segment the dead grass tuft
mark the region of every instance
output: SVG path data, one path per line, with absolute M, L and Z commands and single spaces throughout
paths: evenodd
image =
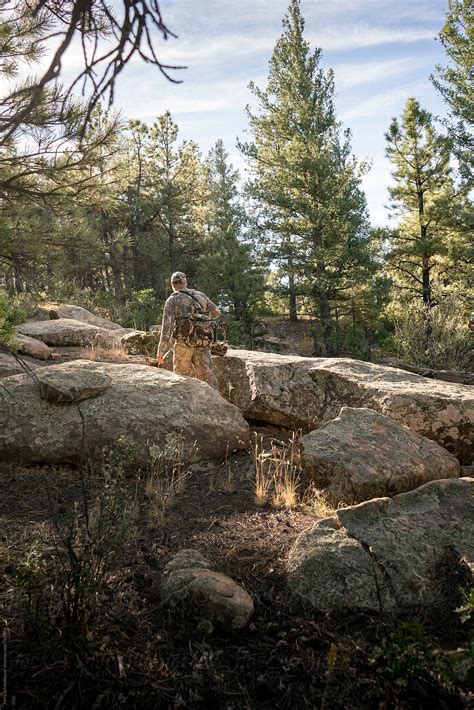
M 255 468 L 255 501 L 258 506 L 263 506 L 267 504 L 270 490 L 272 483 L 272 477 L 268 465 L 267 456 L 264 449 L 263 436 L 255 434 L 255 438 L 254 445 L 250 452 L 252 456 Z
M 301 485 L 301 473 L 299 443 L 300 434 L 295 431 L 288 443 L 276 440 L 271 441 L 270 450 L 266 451 L 263 442 L 263 438 L 256 435 L 254 446 L 251 452 L 255 467 L 255 497 L 257 505 L 262 506 L 270 502 L 276 508 L 294 508 L 298 503 L 298 490 Z
M 315 487 L 312 482 L 305 490 L 300 502 L 300 507 L 302 511 L 318 518 L 324 518 L 334 515 L 336 509 L 328 502 L 322 490 Z
M 335 508 L 328 503 L 322 490 L 318 489 L 311 483 L 307 486 L 303 486 L 303 474 L 301 466 L 300 442 L 301 432 L 293 432 L 289 441 L 285 442 L 274 439 L 270 441 L 270 447 L 265 447 L 263 437 L 256 434 L 253 447 L 250 451 L 253 461 L 255 470 L 255 501 L 258 506 L 262 507 L 268 504 L 277 509 L 298 509 L 305 513 L 318 518 L 328 517 L 334 514 Z
M 216 468 L 209 478 L 209 492 L 235 493 L 237 489 L 235 478 L 234 470 L 233 470 L 229 455 L 229 447 L 227 446 L 225 461 L 223 463 L 220 467 Z
M 177 496 L 183 492 L 187 481 L 192 473 L 192 462 L 187 467 L 184 462 L 183 449 L 183 437 L 177 433 L 169 437 L 167 446 L 162 449 L 155 445 L 150 447 L 149 452 L 151 458 L 145 483 L 145 491 L 150 501 L 149 514 L 149 521 L 151 525 L 162 524 L 166 521 L 167 512 L 173 505 Z

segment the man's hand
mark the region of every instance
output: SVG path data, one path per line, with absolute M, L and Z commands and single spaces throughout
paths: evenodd
M 164 364 L 164 358 L 163 354 L 158 354 L 157 359 L 158 366 L 160 366 Z

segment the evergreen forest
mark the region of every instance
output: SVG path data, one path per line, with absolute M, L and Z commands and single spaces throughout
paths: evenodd
M 124 121 L 108 103 L 126 55 L 111 55 L 107 77 L 86 59 L 81 80 L 92 80 L 84 99 L 73 86 L 61 85 L 60 57 L 40 79 L 14 80 L 25 62 L 34 70 L 53 31 L 69 32 L 75 21 L 69 7 L 55 15 L 53 3 L 8 3 L 2 14 L 0 69 L 11 90 L 4 96 L 0 127 L 0 276 L 3 328 L 29 314 L 37 302 L 63 301 L 89 308 L 128 327 L 143 329 L 160 322 L 162 306 L 169 292 L 169 274 L 178 269 L 225 310 L 230 342 L 252 348 L 260 319 L 270 316 L 307 321 L 314 355 L 350 355 L 368 360 L 390 354 L 413 364 L 456 369 L 468 368 L 472 241 L 472 7 L 464 0 L 452 1 L 439 37 L 446 52 L 446 65 L 434 67 L 431 79 L 446 104 L 445 117 L 434 117 L 414 97 L 408 96 L 401 116 L 387 117 L 386 154 L 392 166 L 388 195 L 393 228 L 371 225 L 361 179 L 371 166 L 353 155 L 350 132 L 336 116 L 334 74 L 325 67 L 321 49 L 309 45 L 299 1 L 292 0 L 269 62 L 267 85 L 250 84 L 255 108 L 247 108 L 248 140 L 239 144 L 248 169 L 242 176 L 233 166 L 221 139 L 206 156 L 194 141 L 181 139 L 179 126 L 168 111 L 148 125 L 139 120 Z M 81 32 L 91 40 L 100 38 L 104 16 L 99 2 L 96 15 L 80 14 Z M 151 9 L 143 22 L 157 22 L 162 34 L 169 31 Z M 128 38 L 142 52 L 138 35 Z M 169 71 L 157 62 L 166 82 Z M 139 32 L 138 25 L 131 23 L 131 34 Z

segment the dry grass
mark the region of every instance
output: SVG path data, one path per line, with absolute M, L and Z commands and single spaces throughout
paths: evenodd
M 226 455 L 224 463 L 212 473 L 209 479 L 209 492 L 235 493 L 237 489 L 234 472 L 231 463 L 229 456 L 229 448 L 227 445 Z
M 251 452 L 255 467 L 255 497 L 257 505 L 262 506 L 270 502 L 275 508 L 294 508 L 298 503 L 298 490 L 301 485 L 301 472 L 299 446 L 299 434 L 294 432 L 288 443 L 272 440 L 270 450 L 265 452 L 262 437 L 256 436 L 254 446 Z
M 112 362 L 116 363 L 129 361 L 129 357 L 127 352 L 123 346 L 116 346 L 108 348 L 93 345 L 82 349 L 80 353 L 80 359 L 84 359 L 102 362 Z
M 255 502 L 260 507 L 269 504 L 278 509 L 298 509 L 309 515 L 319 518 L 329 517 L 334 514 L 335 510 L 327 501 L 322 490 L 318 489 L 311 483 L 303 488 L 303 480 L 299 441 L 302 432 L 294 432 L 288 442 L 284 442 L 276 440 L 271 441 L 269 450 L 264 447 L 263 437 L 256 434 L 253 447 L 250 452 L 254 463 L 255 473 Z
M 300 476 L 298 471 L 287 464 L 287 462 L 282 462 L 280 469 L 274 480 L 274 492 L 272 500 L 273 506 L 277 508 L 287 508 L 292 509 L 298 504 L 298 489 L 301 484 Z
M 272 483 L 272 477 L 269 470 L 267 458 L 264 450 L 263 437 L 255 434 L 255 440 L 254 445 L 250 452 L 254 461 L 255 471 L 255 500 L 257 505 L 264 506 L 268 501 L 269 494 Z
M 328 503 L 322 490 L 316 488 L 312 482 L 306 489 L 303 494 L 300 501 L 300 507 L 302 511 L 318 518 L 331 517 L 335 512 L 335 508 Z
M 150 525 L 162 524 L 166 521 L 167 512 L 174 504 L 177 496 L 184 491 L 187 481 L 192 473 L 192 463 L 186 466 L 184 462 L 183 449 L 183 437 L 177 434 L 169 437 L 167 446 L 163 449 L 156 446 L 149 447 L 150 463 L 145 483 L 145 491 L 150 501 L 149 514 Z

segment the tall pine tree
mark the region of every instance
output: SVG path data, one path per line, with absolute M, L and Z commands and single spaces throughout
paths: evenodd
M 253 140 L 240 146 L 248 159 L 252 173 L 250 193 L 262 206 L 262 224 L 268 239 L 268 255 L 273 265 L 278 265 L 281 276 L 280 282 L 288 297 L 290 318 L 295 321 L 298 316 L 298 296 L 307 296 L 321 325 L 319 352 L 332 355 L 336 349 L 334 338 L 334 313 L 336 305 L 362 276 L 368 265 L 369 228 L 365 197 L 360 186 L 360 179 L 365 167 L 358 164 L 351 154 L 349 131 L 343 132 L 335 117 L 333 72 L 320 68 L 321 49 L 311 50 L 304 36 L 304 21 L 301 15 L 299 0 L 292 0 L 283 22 L 283 33 L 276 43 L 270 63 L 267 87 L 262 90 L 251 84 L 251 89 L 258 100 L 259 110 L 255 113 L 247 109 Z
M 147 149 L 148 168 L 145 184 L 151 203 L 151 211 L 150 218 L 154 223 L 163 245 L 163 267 L 168 271 L 166 286 L 171 273 L 177 270 L 184 270 L 192 278 L 196 272 L 198 257 L 202 253 L 206 219 L 208 194 L 205 170 L 197 144 L 191 140 L 178 143 L 178 127 L 173 121 L 170 113 L 166 112 L 155 121 L 150 130 L 150 142 Z
M 229 158 L 222 140 L 218 140 L 209 154 L 208 162 L 209 180 L 208 242 L 207 251 L 200 260 L 199 271 L 199 281 L 211 297 L 228 311 L 241 325 L 244 331 L 248 331 L 251 326 L 255 304 L 263 289 L 263 276 L 255 261 L 251 246 L 245 239 L 247 219 L 239 192 L 239 174 L 229 162 Z
M 473 132 L 474 120 L 474 11 L 472 0 L 449 0 L 449 7 L 446 21 L 439 35 L 450 63 L 444 67 L 437 65 L 435 74 L 432 78 L 433 83 L 440 93 L 448 106 L 449 116 L 448 124 L 451 137 L 453 138 L 453 150 L 458 162 L 461 175 L 468 187 L 472 187 L 474 164 L 474 137 Z
M 401 121 L 394 117 L 387 135 L 387 155 L 392 162 L 394 185 L 389 188 L 392 211 L 401 218 L 399 226 L 392 234 L 388 261 L 394 273 L 397 285 L 401 290 L 421 299 L 428 309 L 435 305 L 434 290 L 436 282 L 441 276 L 447 280 L 454 269 L 459 270 L 455 258 L 463 253 L 462 235 L 453 228 L 452 213 L 463 209 L 463 197 L 455 191 L 451 173 L 449 140 L 436 132 L 431 114 L 422 108 L 416 99 L 408 98 Z

